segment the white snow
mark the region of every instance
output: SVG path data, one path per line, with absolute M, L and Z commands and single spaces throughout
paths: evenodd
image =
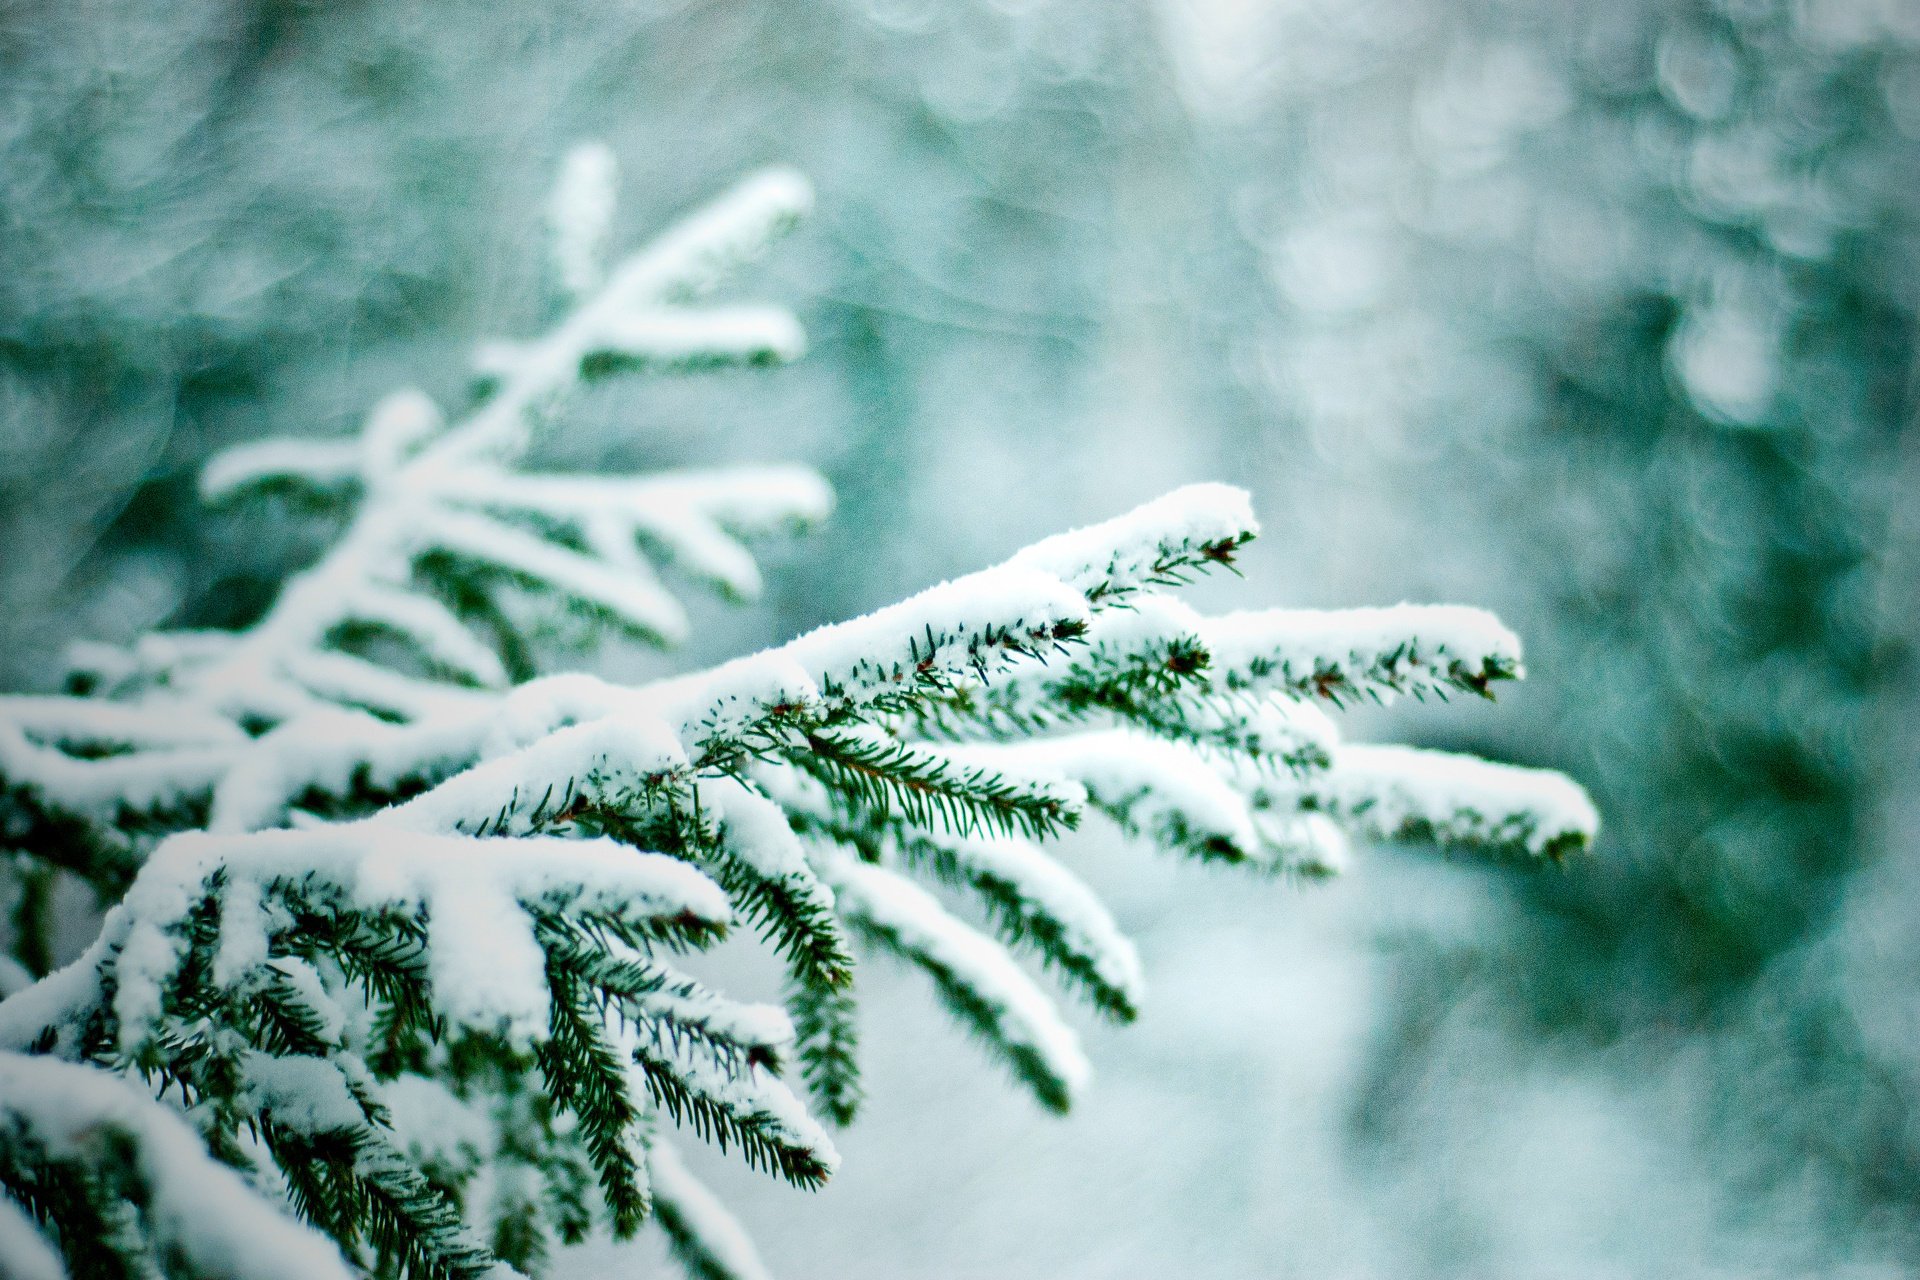
M 437 1079 L 406 1072 L 377 1086 L 378 1095 L 387 1110 L 397 1143 L 414 1158 L 456 1169 L 473 1169 L 493 1158 L 498 1144 L 493 1122 L 480 1107 L 457 1096 Z
M 1222 484 L 1187 485 L 1113 519 L 1047 538 L 1024 549 L 1009 563 L 1043 571 L 1071 584 L 1083 594 L 1103 585 L 1113 590 L 1126 590 L 1152 585 L 1169 554 L 1191 555 L 1206 544 L 1243 539 L 1259 532 L 1246 491 Z
M 650 303 L 689 301 L 704 296 L 744 264 L 760 256 L 769 244 L 812 210 L 813 192 L 805 177 L 789 167 L 772 167 L 749 177 L 711 203 L 685 219 L 614 269 L 605 292 L 611 310 L 622 311 Z
M 1398 746 L 1353 744 L 1341 748 L 1332 769 L 1308 782 L 1308 791 L 1324 808 L 1376 839 L 1392 839 L 1411 824 L 1427 824 L 1442 842 L 1517 844 L 1539 857 L 1555 839 L 1572 835 L 1589 844 L 1598 830 L 1598 814 L 1584 789 L 1558 772 L 1494 763 L 1466 755 Z
M 786 363 L 798 359 L 805 352 L 805 335 L 796 318 L 783 308 L 768 306 L 639 309 L 608 318 L 600 325 L 595 353 L 622 354 L 647 363 L 696 366 L 709 363 Z
M 418 547 L 442 550 L 491 569 L 499 569 L 608 612 L 642 632 L 676 643 L 687 636 L 684 609 L 656 585 L 621 574 L 600 560 L 490 518 L 470 512 L 439 510 L 420 515 L 414 533 Z
M 942 834 L 925 836 L 927 842 L 949 850 L 960 866 L 1013 887 L 1028 914 L 1042 914 L 1061 925 L 1065 947 L 1088 960 L 1102 981 L 1138 1005 L 1144 995 L 1145 983 L 1139 957 L 1131 941 L 1121 933 L 1110 912 L 1091 888 L 1032 841 L 1016 837 L 954 837 Z
M 400 726 L 358 711 L 323 708 L 282 724 L 241 752 L 215 788 L 209 830 L 226 834 L 281 824 L 291 803 L 310 788 L 332 795 L 346 795 L 358 777 L 375 789 L 391 789 L 407 778 L 442 779 L 475 760 L 493 719 L 491 715 L 445 716 Z
M 647 1150 L 656 1199 L 671 1204 L 684 1227 L 732 1280 L 771 1280 L 770 1274 L 745 1230 L 712 1192 L 690 1174 L 672 1144 L 656 1139 Z
M 765 877 L 785 881 L 791 890 L 822 910 L 831 910 L 834 900 L 831 891 L 817 879 L 782 809 L 729 776 L 701 781 L 698 791 L 701 806 L 717 821 L 724 849 Z
M 1158 837 L 1176 820 L 1199 841 L 1216 840 L 1247 858 L 1253 856 L 1259 842 L 1246 798 L 1226 780 L 1217 762 L 1191 748 L 1131 730 L 1117 729 L 1075 734 L 1023 743 L 975 748 L 968 756 L 983 762 L 1004 760 L 1018 769 L 1049 771 L 1083 785 L 1095 806 L 1121 817 L 1122 822 L 1148 835 Z
M 1063 623 L 1084 623 L 1088 610 L 1080 594 L 1045 572 L 1007 564 L 939 584 L 902 601 L 851 620 L 820 627 L 773 651 L 797 663 L 823 687 L 832 683 L 850 705 L 862 705 L 883 694 L 911 686 L 917 671 L 936 670 L 958 677 L 970 677 L 978 665 L 989 676 L 1022 660 L 1021 647 L 1049 644 L 1048 636 Z
M 476 638 L 453 612 L 429 596 L 369 581 L 346 603 L 345 614 L 353 620 L 382 627 L 405 637 L 429 659 L 485 686 L 496 687 L 507 684 L 507 675 L 495 652 Z
M 111 824 L 123 810 L 140 813 L 176 808 L 206 794 L 245 748 L 237 745 L 169 748 L 94 759 L 77 757 L 32 743 L 12 725 L 0 720 L 0 778 L 39 797 L 48 808 Z
M 1332 875 L 1344 872 L 1351 861 L 1351 842 L 1335 821 L 1325 814 L 1256 810 L 1254 820 L 1261 837 L 1259 860 L 1267 865 L 1314 875 Z
M 615 209 L 617 196 L 618 164 L 612 149 L 603 143 L 589 142 L 572 147 L 564 158 L 547 210 L 554 263 L 560 285 L 570 296 L 584 295 L 599 285 L 602 279 L 604 246 Z
M 1232 613 L 1209 620 L 1203 637 L 1214 659 L 1215 680 L 1226 687 L 1279 687 L 1310 696 L 1318 691 L 1317 681 L 1335 677 L 1342 683 L 1384 694 L 1441 685 L 1450 664 L 1458 664 L 1477 676 L 1488 662 L 1498 661 L 1519 670 L 1521 654 L 1519 639 L 1487 611 L 1464 606 L 1403 604 L 1389 607 L 1331 610 L 1273 609 Z
M 446 427 L 442 410 L 425 392 L 415 388 L 403 388 L 385 395 L 370 411 L 360 439 L 363 473 L 370 487 L 382 487 L 424 443 Z
M 160 1011 L 162 990 L 183 960 L 185 940 L 177 930 L 201 895 L 206 875 L 219 866 L 230 885 L 249 879 L 265 884 L 331 885 L 352 908 L 423 910 L 428 918 L 430 979 L 437 1007 L 456 1023 L 500 1031 L 524 1043 L 544 1034 L 547 1006 L 544 962 L 522 903 L 537 903 L 551 910 L 665 917 L 690 916 L 718 926 L 731 922 L 731 911 L 721 890 L 691 866 L 663 855 L 643 853 L 607 839 L 575 840 L 547 837 L 488 839 L 437 835 L 369 821 L 304 831 L 270 831 L 230 837 L 188 832 L 165 841 L 142 869 L 123 902 L 114 1004 L 123 1046 L 139 1045 Z
M 414 798 L 370 817 L 366 822 L 379 828 L 431 832 L 475 831 L 484 826 L 492 834 L 521 834 L 558 813 L 572 795 L 611 794 L 623 786 L 639 787 L 649 778 L 679 774 L 689 766 L 686 755 L 664 723 L 651 717 L 607 717 L 565 726 L 535 740 L 531 745 L 470 767 Z
M 101 1130 L 114 1130 L 131 1138 L 132 1174 L 147 1194 L 141 1212 L 161 1249 L 177 1253 L 197 1274 L 234 1280 L 352 1280 L 353 1274 L 332 1242 L 257 1195 L 235 1171 L 210 1158 L 198 1134 L 186 1122 L 131 1083 L 106 1072 L 45 1057 L 0 1053 L 0 1111 L 12 1117 L 26 1136 L 53 1155 L 85 1160 L 98 1157 Z
M 199 488 L 202 499 L 217 504 L 248 488 L 275 481 L 300 481 L 321 489 L 334 489 L 360 479 L 362 454 L 356 439 L 314 440 L 295 438 L 274 438 L 235 446 L 217 454 L 201 473 Z
M 246 740 L 244 733 L 231 722 L 181 699 L 160 696 L 129 704 L 93 698 L 57 696 L 16 696 L 0 701 L 0 723 L 11 725 L 35 742 L 70 750 L 119 750 L 222 745 Z
M 350 1131 L 367 1126 L 366 1115 L 354 1097 L 339 1066 L 329 1059 L 293 1054 L 278 1056 L 250 1050 L 242 1060 L 242 1104 L 292 1131 L 309 1134 Z
M 62 1260 L 31 1216 L 4 1193 L 0 1193 L 0 1280 L 68 1280 Z
M 1006 1042 L 1028 1048 L 1043 1062 L 1071 1096 L 1080 1093 L 1091 1078 L 1091 1068 L 1075 1035 L 1051 1000 L 1015 962 L 1004 947 L 950 915 L 933 896 L 894 872 L 866 863 L 824 845 L 816 845 L 816 860 L 825 879 L 834 887 L 843 911 L 897 937 L 907 950 L 925 956 L 993 1010 L 995 1029 Z

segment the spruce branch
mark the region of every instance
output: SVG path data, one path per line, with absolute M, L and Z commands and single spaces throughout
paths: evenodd
M 948 913 L 932 896 L 890 870 L 829 850 L 821 851 L 823 873 L 834 887 L 844 916 L 872 946 L 907 960 L 929 975 L 942 1002 L 959 1023 L 978 1038 L 1047 1109 L 1064 1114 L 1092 1072 L 1074 1035 L 1050 1000 L 998 945 Z
M 883 820 L 897 812 L 904 821 L 923 828 L 938 828 L 960 836 L 985 833 L 1046 839 L 1077 826 L 1079 796 L 1070 788 L 970 765 L 931 747 L 916 746 L 883 734 L 824 728 L 806 735 L 808 754 L 794 758 L 804 768 L 828 782 L 830 791 L 855 809 Z
M 826 1135 L 807 1115 L 802 1105 L 771 1072 L 749 1063 L 733 1073 L 711 1055 L 652 1029 L 630 1029 L 624 1039 L 654 1104 L 677 1123 L 724 1152 L 735 1147 L 748 1166 L 778 1175 L 795 1186 L 812 1189 L 824 1184 L 838 1166 L 838 1156 Z
M 1276 688 L 1302 699 L 1319 698 L 1340 706 L 1363 697 L 1378 701 L 1400 694 L 1445 697 L 1454 690 L 1490 697 L 1493 684 L 1522 676 L 1519 640 L 1486 611 L 1458 606 L 1402 606 L 1343 610 L 1268 610 L 1237 613 L 1210 620 L 1205 638 L 1215 660 L 1215 679 L 1225 688 L 1239 690 Z
M 550 1031 L 537 1053 L 549 1096 L 557 1106 L 577 1116 L 616 1238 L 628 1238 L 636 1232 L 652 1208 L 639 1143 L 643 1104 L 632 1090 L 627 1064 L 607 1034 L 605 1007 L 595 999 L 591 982 L 582 975 L 576 956 L 565 949 L 548 951 Z
M 146 1276 L 156 1257 L 176 1257 L 187 1274 L 197 1276 L 244 1274 L 318 1280 L 347 1280 L 353 1275 L 333 1243 L 261 1198 L 232 1170 L 212 1159 L 188 1123 L 130 1083 L 92 1067 L 0 1051 L 0 1182 L 8 1195 L 59 1229 L 59 1243 L 74 1274 Z
M 755 594 L 759 578 L 742 540 L 818 520 L 832 499 L 817 475 L 795 467 L 617 480 L 517 473 L 532 422 L 606 353 L 640 357 L 657 348 L 680 362 L 740 356 L 743 335 L 779 328 L 778 354 L 798 354 L 795 323 L 785 314 L 688 308 L 795 222 L 810 202 L 804 182 L 775 170 L 747 183 L 625 261 L 545 335 L 489 362 L 497 376 L 468 415 L 451 424 L 421 392 L 400 391 L 378 405 L 355 440 L 265 441 L 223 453 L 203 474 L 203 494 L 219 502 L 268 486 L 352 490 L 358 511 L 322 560 L 292 578 L 261 620 L 240 633 L 162 633 L 122 653 L 91 645 L 75 655 L 76 681 L 91 698 L 0 700 L 0 786 L 37 829 L 36 847 L 71 849 L 63 860 L 112 893 L 147 846 L 123 833 L 197 827 L 215 786 L 252 757 L 249 734 L 345 706 L 409 722 L 483 707 L 474 690 L 502 687 L 522 644 L 511 633 L 482 638 L 447 600 L 501 617 L 485 578 L 554 593 L 640 634 L 669 641 L 685 637 L 685 611 L 653 577 L 646 550 L 737 597 Z M 338 646 L 371 630 L 397 637 L 417 657 L 413 672 L 376 665 Z M 111 755 L 93 750 L 102 733 L 113 739 Z
M 1297 789 L 1301 808 L 1325 813 L 1372 840 L 1426 844 L 1494 857 L 1558 862 L 1589 847 L 1598 831 L 1598 816 L 1584 790 L 1556 772 L 1491 763 L 1469 756 L 1396 746 L 1352 745 L 1341 749 L 1332 768 Z
M 903 866 L 924 871 L 942 883 L 975 893 L 997 933 L 1008 945 L 1031 949 L 1099 1012 L 1118 1022 L 1130 1022 L 1138 1016 L 1144 983 L 1137 954 L 1104 905 L 1085 884 L 1031 842 L 1017 838 L 973 838 L 916 834 L 897 839 L 891 846 Z
M 831 1122 L 844 1128 L 855 1120 L 864 1094 L 859 1080 L 857 1007 L 851 984 L 836 988 L 799 982 L 791 983 L 786 1001 L 795 1034 L 794 1051 L 802 1076 L 813 1099 Z

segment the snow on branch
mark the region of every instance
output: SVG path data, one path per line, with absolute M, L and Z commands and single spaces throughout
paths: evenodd
M 545 963 L 534 926 L 537 914 L 584 915 L 619 936 L 697 943 L 722 934 L 732 917 L 724 894 L 695 870 L 672 858 L 642 855 L 608 841 L 529 837 L 509 840 L 425 835 L 401 825 L 369 822 L 301 831 L 275 831 L 236 836 L 186 834 L 171 838 L 150 858 L 121 905 L 125 925 L 118 930 L 113 1011 L 122 1052 L 134 1057 L 151 1037 L 199 940 L 224 972 L 243 974 L 267 962 L 273 943 L 269 916 L 260 905 L 267 894 L 298 898 L 303 910 L 350 917 L 404 913 L 423 922 L 428 996 L 451 1022 L 525 1042 L 539 1036 L 549 1013 Z M 218 924 L 189 930 L 190 918 L 217 898 Z
M 156 633 L 128 650 L 80 645 L 72 658 L 73 683 L 94 697 L 0 699 L 0 781 L 13 825 L 38 833 L 35 844 L 66 850 L 58 861 L 108 889 L 119 886 L 152 834 L 198 825 L 230 772 L 300 774 L 286 755 L 262 762 L 247 735 L 275 726 L 302 726 L 276 743 L 340 743 L 339 709 L 360 710 L 386 720 L 448 724 L 489 705 L 479 695 L 525 676 L 526 640 L 516 630 L 514 593 L 531 593 L 643 638 L 675 643 L 687 637 L 686 611 L 660 576 L 667 570 L 745 600 L 761 588 L 750 542 L 817 522 L 831 509 L 831 492 L 813 471 L 793 466 L 626 477 L 526 474 L 520 467 L 529 422 L 585 376 L 596 354 L 657 355 L 664 363 L 700 363 L 798 354 L 797 324 L 777 309 L 714 309 L 692 305 L 753 258 L 807 209 L 806 185 L 788 171 L 754 178 L 623 263 L 544 336 L 525 345 L 467 415 L 452 423 L 424 393 L 401 390 L 377 404 L 357 438 L 267 440 L 216 456 L 202 474 L 203 495 L 223 503 L 254 491 L 295 489 L 358 501 L 357 515 L 320 562 L 294 576 L 261 621 L 239 633 Z M 277 807 L 228 798 L 221 812 L 269 820 Z M 569 182 L 588 182 L 575 169 L 605 169 L 604 156 L 571 161 Z M 367 757 L 394 745 L 364 723 Z M 372 757 L 344 763 L 335 755 L 334 773 L 377 763 Z
M 1361 696 L 1381 700 L 1403 692 L 1418 697 L 1458 690 L 1487 696 L 1493 682 L 1520 678 L 1522 671 L 1519 640 L 1487 612 L 1466 606 L 1400 606 L 1330 611 L 1281 609 L 1233 613 L 1210 621 L 1205 639 L 1214 659 L 1214 678 L 1228 689 L 1279 689 L 1300 698 L 1320 698 L 1338 705 Z
M 9 1135 L 0 1146 L 0 1188 L 44 1216 L 53 1214 L 75 1274 L 146 1274 L 148 1258 L 175 1257 L 198 1275 L 290 1280 L 350 1280 L 354 1275 L 333 1242 L 260 1196 L 237 1172 L 212 1158 L 191 1125 L 135 1085 L 99 1070 L 39 1056 L 0 1052 L 0 1125 Z M 16 1236 L 21 1226 L 16 1209 L 0 1230 L 8 1266 L 51 1262 L 43 1238 L 37 1246 Z
M 1246 491 L 1221 484 L 1188 485 L 1112 520 L 1047 538 L 1023 550 L 1012 563 L 1045 571 L 1069 584 L 1097 603 L 1150 586 L 1176 586 L 1216 567 L 1231 567 L 1235 553 L 1259 532 Z
M 1598 830 L 1598 814 L 1584 789 L 1560 773 L 1488 762 L 1471 756 L 1398 746 L 1356 745 L 1343 746 L 1330 769 L 1301 787 L 1301 804 L 1329 814 L 1370 839 L 1434 844 L 1444 848 L 1556 861 L 1589 847 Z

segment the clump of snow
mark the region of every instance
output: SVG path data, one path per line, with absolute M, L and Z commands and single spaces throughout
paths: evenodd
M 599 285 L 603 272 L 604 243 L 611 224 L 617 197 L 618 163 L 610 147 L 598 141 L 577 145 L 566 154 L 548 208 L 548 222 L 552 238 L 552 254 L 560 285 L 569 295 L 583 295 Z
M 676 737 L 657 718 L 608 716 L 556 729 L 523 748 L 466 769 L 415 798 L 374 815 L 366 823 L 382 828 L 430 832 L 478 831 L 484 828 L 493 835 L 523 834 L 555 819 L 575 798 L 590 799 L 627 787 L 639 789 L 651 778 L 669 776 L 685 770 L 689 762 Z
M 1130 730 L 1107 730 L 1068 735 L 1026 743 L 977 748 L 978 759 L 1006 762 L 1015 768 L 1049 772 L 1083 785 L 1092 803 L 1133 829 L 1163 839 L 1176 830 L 1185 837 L 1180 843 L 1207 844 L 1228 857 L 1252 858 L 1259 841 L 1246 798 L 1227 781 L 1217 763 L 1191 748 Z
M 1495 763 L 1460 754 L 1388 745 L 1349 745 L 1341 749 L 1332 768 L 1306 786 L 1312 802 L 1376 839 L 1427 838 L 1446 844 L 1518 848 L 1537 858 L 1589 845 L 1598 831 L 1598 814 L 1584 789 L 1560 773 Z

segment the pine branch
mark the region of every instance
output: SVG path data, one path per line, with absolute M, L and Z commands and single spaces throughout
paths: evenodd
M 1300 807 L 1326 813 L 1371 840 L 1427 844 L 1494 857 L 1557 862 L 1589 848 L 1598 828 L 1598 816 L 1584 790 L 1559 773 L 1491 763 L 1467 756 L 1395 746 L 1353 745 L 1342 748 L 1332 769 L 1299 787 Z
M 766 1006 L 748 1006 L 725 1000 L 663 961 L 634 952 L 596 945 L 560 921 L 543 923 L 550 963 L 562 966 L 574 980 L 594 992 L 603 1015 L 614 1012 L 629 1020 L 649 1025 L 672 1042 L 696 1047 L 731 1066 L 744 1064 L 779 1071 L 784 1053 L 794 1040 L 793 1028 L 779 1010 Z
M 656 1106 L 677 1123 L 723 1151 L 736 1146 L 748 1166 L 779 1176 L 794 1185 L 813 1190 L 824 1184 L 837 1167 L 838 1157 L 826 1135 L 807 1117 L 803 1108 L 773 1075 L 752 1064 L 733 1074 L 697 1049 L 656 1033 L 637 1031 L 627 1036 L 632 1057 Z
M 708 780 L 696 794 L 696 809 L 682 815 L 685 840 L 693 855 L 726 892 L 734 907 L 786 961 L 793 980 L 825 990 L 843 986 L 851 981 L 853 961 L 833 910 L 833 900 L 805 857 L 780 809 L 734 778 Z
M 260 1122 L 261 1134 L 287 1181 L 295 1207 L 310 1223 L 350 1247 L 363 1241 L 387 1271 L 430 1280 L 478 1280 L 492 1271 L 498 1261 L 471 1233 L 451 1204 L 372 1126 L 303 1134 L 269 1121 Z
M 1256 536 L 1259 529 L 1246 492 L 1224 485 L 1194 485 L 1138 507 L 1124 516 L 1046 539 L 1023 550 L 1013 563 L 1044 571 L 1079 590 L 1092 605 L 1116 603 L 1145 588 L 1181 585 L 1220 568 L 1233 569 L 1236 552 Z
M 685 636 L 685 611 L 648 571 L 642 546 L 736 596 L 753 595 L 759 579 L 742 539 L 819 519 L 831 504 L 819 477 L 797 468 L 711 473 L 637 481 L 515 474 L 531 420 L 608 357 L 685 363 L 798 354 L 797 326 L 784 312 L 687 308 L 794 222 L 809 202 L 805 184 L 777 171 L 749 183 L 620 265 L 545 336 L 488 360 L 495 377 L 469 415 L 451 425 L 422 393 L 404 390 L 381 402 L 353 441 L 263 441 L 222 454 L 202 477 L 205 496 L 222 502 L 252 489 L 292 487 L 358 493 L 358 512 L 322 561 L 293 578 L 260 622 L 236 634 L 176 633 L 144 639 L 135 653 L 91 647 L 77 656 L 78 679 L 93 699 L 0 699 L 0 787 L 36 820 L 38 848 L 70 850 L 66 859 L 112 893 L 124 888 L 124 869 L 146 849 L 121 850 L 113 833 L 146 825 L 161 834 L 198 826 L 219 780 L 251 758 L 244 736 L 337 706 L 368 708 L 387 718 L 417 720 L 477 706 L 465 684 L 496 687 L 527 655 L 509 626 L 484 639 L 436 595 L 436 583 L 466 611 L 502 616 L 480 578 L 505 579 L 572 598 L 620 625 L 666 641 Z M 114 711 L 142 732 L 123 756 L 97 760 L 72 738 Z M 415 675 L 363 661 L 341 646 L 375 630 L 398 638 L 416 657 Z M 161 741 L 181 725 L 218 727 L 220 741 Z M 502 522 L 500 516 L 541 517 L 539 531 Z
M 1089 806 L 1111 818 L 1124 832 L 1204 860 L 1234 862 L 1259 861 L 1261 843 L 1246 788 L 1263 776 L 1219 762 L 1183 744 L 1148 737 L 1130 730 L 1105 730 L 1019 743 L 971 748 L 970 758 L 1000 761 L 1033 774 L 1056 776 L 1085 788 Z
M 593 998 L 592 986 L 563 950 L 549 951 L 548 976 L 551 996 L 549 1036 L 537 1051 L 547 1090 L 555 1105 L 577 1115 L 617 1239 L 633 1236 L 652 1209 L 644 1165 L 638 1150 L 642 1105 L 631 1092 L 626 1064 L 606 1035 L 604 1008 Z
M 860 1103 L 849 932 L 927 972 L 948 1010 L 1049 1109 L 1065 1111 L 1089 1074 L 1074 1033 L 1013 953 L 1026 948 L 1108 1018 L 1132 1019 L 1142 996 L 1138 959 L 1097 897 L 1043 849 L 1092 807 L 1128 833 L 1192 855 L 1309 877 L 1335 870 L 1353 831 L 1554 860 L 1593 838 L 1592 807 L 1565 779 L 1422 753 L 1345 746 L 1312 701 L 1476 691 L 1520 674 L 1518 641 L 1479 611 L 1447 607 L 1199 616 L 1166 592 L 1234 561 L 1258 529 L 1240 490 L 1196 485 L 881 609 L 707 670 L 630 688 L 583 675 L 535 676 L 558 616 L 670 642 L 688 630 L 672 574 L 745 599 L 761 588 L 750 541 L 824 516 L 832 497 L 814 474 L 790 467 L 618 478 L 525 474 L 527 437 L 564 391 L 617 368 L 680 370 L 792 358 L 802 340 L 784 311 L 693 306 L 797 217 L 808 198 L 791 174 L 768 174 L 607 271 L 599 254 L 612 202 L 610 153 L 576 154 L 551 215 L 568 306 L 545 335 L 482 350 L 479 399 L 453 423 L 419 392 L 390 396 L 351 441 L 266 441 L 216 458 L 203 477 L 210 499 L 281 490 L 355 505 L 344 536 L 245 631 L 155 633 L 129 649 L 80 651 L 70 698 L 0 698 L 0 819 L 26 851 L 21 956 L 46 969 L 44 885 L 56 866 L 121 899 L 80 961 L 41 979 L 0 967 L 0 1243 L 23 1212 L 51 1225 L 79 1275 L 202 1274 L 195 1248 L 216 1240 L 158 1179 L 196 1177 L 234 1195 L 253 1242 L 279 1241 L 298 1276 L 346 1274 L 337 1254 L 247 1188 L 279 1196 L 375 1273 L 449 1277 L 541 1262 L 604 1218 L 624 1237 L 652 1214 L 693 1276 L 762 1277 L 752 1246 L 656 1133 L 661 1117 L 799 1186 L 818 1187 L 838 1165 L 831 1142 L 777 1074 L 790 1054 L 824 1113 L 844 1125 Z M 732 1002 L 671 966 L 669 955 L 710 945 L 743 918 L 787 965 L 789 1011 Z M 998 938 L 959 921 L 899 871 L 923 873 L 977 902 Z
M 1120 1023 L 1136 1019 L 1144 986 L 1138 956 L 1101 902 L 1086 885 L 1030 842 L 1012 838 L 985 839 L 908 835 L 892 845 L 904 865 L 927 872 L 946 885 L 971 890 L 978 897 L 997 933 L 1009 944 L 1030 948 L 1100 1013 Z
M 1091 1072 L 1074 1035 L 1050 1002 L 999 946 L 948 914 L 931 896 L 890 871 L 829 851 L 820 859 L 848 921 L 872 946 L 905 959 L 928 974 L 943 1004 L 961 1025 L 976 1036 L 1047 1109 L 1064 1114 Z
M 268 1274 L 324 1280 L 349 1280 L 351 1273 L 330 1241 L 298 1224 L 254 1193 L 238 1174 L 209 1158 L 198 1135 L 181 1119 L 125 1081 L 92 1067 L 0 1052 L 0 1181 L 8 1194 L 60 1228 L 60 1243 L 75 1274 L 147 1276 L 156 1257 L 172 1257 L 181 1273 L 195 1277 Z M 221 1204 L 219 1215 L 202 1212 L 209 1202 Z
M 896 813 L 911 825 L 965 836 L 983 832 L 1047 839 L 1077 826 L 1079 818 L 1076 795 L 1046 782 L 970 766 L 931 748 L 915 746 L 880 734 L 824 729 L 806 735 L 808 754 L 794 757 L 797 763 L 828 783 L 832 793 L 857 810 L 884 820 Z
M 787 1004 L 795 1032 L 795 1055 L 811 1096 L 833 1124 L 844 1127 L 854 1122 L 863 1097 L 857 1057 L 858 1042 L 857 1007 L 851 985 L 833 988 L 796 982 L 789 985 Z
M 1404 692 L 1421 699 L 1430 694 L 1445 698 L 1451 689 L 1491 697 L 1492 684 L 1522 675 L 1519 640 L 1488 613 L 1463 606 L 1401 606 L 1338 611 L 1272 610 L 1238 613 L 1210 620 L 1205 639 L 1215 658 L 1215 679 L 1225 688 L 1239 690 L 1277 688 L 1303 699 L 1321 698 L 1338 706 L 1364 697 L 1379 701 Z

